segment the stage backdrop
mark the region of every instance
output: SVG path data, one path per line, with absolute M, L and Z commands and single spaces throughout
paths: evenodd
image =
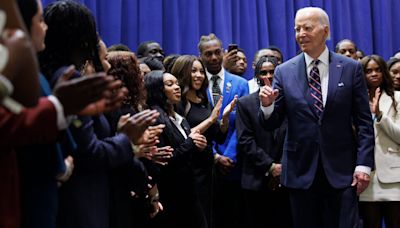
M 256 50 L 271 45 L 275 45 L 282 49 L 285 61 L 294 56 L 299 49 L 295 42 L 294 25 L 294 17 L 297 9 L 308 6 L 315 6 L 323 8 L 329 15 L 331 22 L 331 40 L 327 43 L 329 49 L 333 50 L 335 43 L 342 39 L 349 38 L 356 42 L 357 46 L 367 54 L 377 53 L 387 59 L 396 51 L 400 49 L 400 18 L 398 14 L 400 10 L 400 1 L 396 0 L 79 0 L 92 11 L 96 19 L 99 32 L 107 45 L 118 43 L 127 44 L 134 52 L 141 41 L 154 40 L 160 43 L 167 54 L 191 54 L 198 55 L 197 45 L 201 35 L 215 33 L 222 41 L 225 48 L 231 43 L 237 43 L 246 53 L 249 65 L 246 78 L 252 77 L 251 63 Z M 43 0 L 44 6 L 55 0 Z

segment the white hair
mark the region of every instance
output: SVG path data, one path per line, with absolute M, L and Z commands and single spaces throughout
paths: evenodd
M 322 9 L 318 7 L 306 7 L 298 10 L 296 13 L 295 20 L 298 16 L 298 15 L 310 13 L 314 13 L 318 14 L 320 23 L 321 25 L 329 27 L 328 28 L 328 35 L 327 40 L 331 39 L 330 38 L 330 23 L 328 14 Z

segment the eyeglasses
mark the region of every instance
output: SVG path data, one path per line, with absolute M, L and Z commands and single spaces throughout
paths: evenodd
M 269 74 L 272 75 L 274 74 L 274 70 L 263 70 L 259 72 L 259 74 L 264 76 Z

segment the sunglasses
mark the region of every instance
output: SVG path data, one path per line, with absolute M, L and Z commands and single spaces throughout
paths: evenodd
M 259 72 L 259 74 L 264 76 L 269 74 L 273 75 L 274 74 L 274 70 L 263 70 Z

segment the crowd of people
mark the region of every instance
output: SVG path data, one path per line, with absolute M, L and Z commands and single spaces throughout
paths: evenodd
M 180 54 L 166 55 L 159 43 L 152 41 L 141 42 L 135 53 L 124 44 L 105 45 L 96 30 L 96 23 L 89 9 L 76 1 L 62 0 L 54 2 L 43 8 L 40 0 L 13 0 L 0 2 L 0 148 L 0 227 L 78 228 L 180 227 L 184 228 L 265 227 L 297 227 L 301 228 L 342 227 L 400 227 L 400 113 L 400 58 L 393 57 L 387 62 L 378 55 L 365 55 L 350 38 L 339 41 L 334 51 L 329 51 L 325 43 L 330 36 L 330 19 L 322 8 L 309 7 L 298 10 L 295 17 L 295 32 L 300 51 L 297 56 L 285 61 L 279 47 L 270 46 L 257 51 L 251 64 L 255 76 L 248 81 L 242 77 L 248 68 L 246 52 L 237 45 L 225 50 L 220 39 L 213 33 L 201 36 L 198 44 L 199 56 Z

